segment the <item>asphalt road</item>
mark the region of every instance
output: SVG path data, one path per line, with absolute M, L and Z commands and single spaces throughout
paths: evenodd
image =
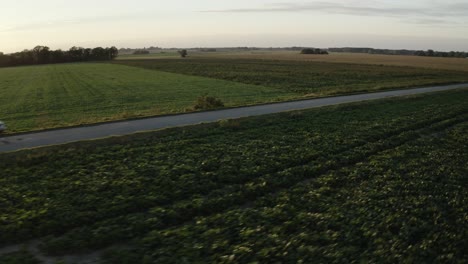
M 10 136 L 0 137 L 0 152 L 8 152 L 31 148 L 62 144 L 78 141 L 97 139 L 112 136 L 118 136 L 141 132 L 173 127 L 190 125 L 213 122 L 224 119 L 229 119 L 270 114 L 289 111 L 356 102 L 403 96 L 420 94 L 424 93 L 445 91 L 463 88 L 468 88 L 468 83 L 463 84 L 429 87 L 362 94 L 324 98 L 270 104 L 204 112 L 200 112 L 135 120 L 101 124 L 90 126 L 74 128 L 70 128 Z

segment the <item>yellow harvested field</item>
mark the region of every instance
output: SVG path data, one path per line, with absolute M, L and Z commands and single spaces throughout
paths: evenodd
M 275 51 L 271 52 L 267 51 L 260 51 L 256 52 L 247 52 L 205 53 L 193 54 L 193 57 L 204 57 L 241 58 L 256 59 L 279 60 L 294 60 L 324 62 L 341 63 L 364 64 L 381 65 L 404 66 L 438 69 L 461 71 L 468 71 L 468 59 L 456 58 L 423 57 L 413 56 L 383 55 L 368 54 L 348 53 L 332 53 L 329 55 L 303 55 L 296 51 Z

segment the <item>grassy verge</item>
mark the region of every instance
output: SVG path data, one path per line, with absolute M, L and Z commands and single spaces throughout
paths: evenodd
M 137 263 L 218 262 L 229 261 L 234 263 L 257 262 L 338 262 L 346 259 L 375 262 L 463 262 L 466 243 L 463 234 L 468 198 L 465 186 L 467 167 L 468 94 L 466 90 L 406 98 L 339 106 L 208 124 L 96 141 L 0 155 L 0 169 L 4 175 L 0 180 L 0 190 L 3 194 L 0 233 L 0 244 L 8 244 L 44 236 L 42 250 L 52 255 L 94 250 L 114 244 L 127 244 L 129 249 L 116 253 L 110 252 L 105 256 L 108 263 L 130 258 Z

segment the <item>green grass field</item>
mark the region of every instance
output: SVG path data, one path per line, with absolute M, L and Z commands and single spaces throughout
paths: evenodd
M 324 96 L 344 94 L 358 92 L 368 92 L 389 89 L 468 81 L 467 72 L 459 72 L 406 67 L 363 65 L 316 62 L 244 59 L 205 59 L 190 58 L 190 59 L 166 60 L 162 59 L 154 60 L 126 60 L 118 61 L 114 63 L 162 71 L 207 77 L 263 86 L 272 87 L 301 95 L 318 96 Z
M 119 65 L 84 63 L 11 68 L 0 69 L 0 120 L 5 121 L 9 128 L 9 132 L 17 132 L 114 120 L 145 116 L 184 112 L 191 109 L 198 97 L 206 94 L 221 98 L 226 106 L 234 106 L 281 100 L 292 98 L 294 94 L 276 89 L 227 81 L 162 72 L 154 71 Z
M 112 246 L 124 246 L 103 254 L 103 263 L 335 263 L 345 260 L 367 263 L 463 263 L 467 260 L 466 219 L 468 208 L 467 176 L 468 112 L 468 90 L 457 91 L 300 111 L 154 132 L 0 155 L 0 208 L 0 244 L 4 246 L 42 237 L 41 250 L 50 256 L 92 251 Z

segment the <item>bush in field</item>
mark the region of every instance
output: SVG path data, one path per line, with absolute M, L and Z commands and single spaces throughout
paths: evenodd
M 325 50 L 310 48 L 306 48 L 301 51 L 301 54 L 315 54 L 324 55 L 328 55 L 329 53 Z
M 224 107 L 224 103 L 218 98 L 210 96 L 205 96 L 207 95 L 199 97 L 198 98 L 194 107 L 195 110 L 214 109 L 217 108 Z
M 179 50 L 178 52 L 182 58 L 183 58 L 187 57 L 188 53 L 187 50 L 183 49 L 184 50 Z

